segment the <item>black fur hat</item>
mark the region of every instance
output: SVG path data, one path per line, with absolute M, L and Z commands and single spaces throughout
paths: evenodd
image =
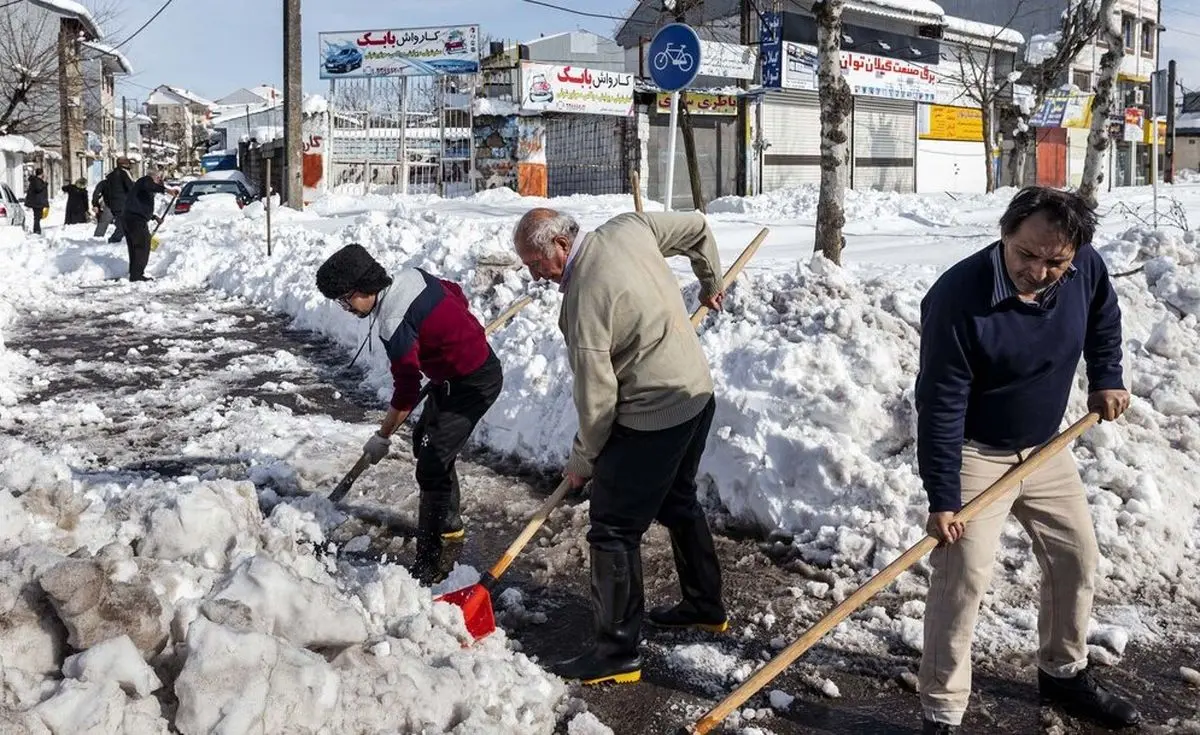
M 353 243 L 345 246 L 330 256 L 319 268 L 316 275 L 317 287 L 326 298 L 335 299 L 354 291 L 371 294 L 377 293 L 392 284 L 392 280 L 383 267 L 359 244 Z

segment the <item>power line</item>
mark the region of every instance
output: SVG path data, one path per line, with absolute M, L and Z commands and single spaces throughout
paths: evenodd
M 119 44 L 113 47 L 115 51 L 128 43 L 141 32 L 163 12 L 174 0 L 166 0 L 166 1 L 153 16 L 136 31 Z
M 629 18 L 619 16 L 583 11 L 546 2 L 542 0 L 523 0 L 523 2 L 546 7 L 564 12 L 586 17 L 613 20 L 628 23 L 650 26 L 658 25 L 656 23 L 632 19 L 632 12 Z

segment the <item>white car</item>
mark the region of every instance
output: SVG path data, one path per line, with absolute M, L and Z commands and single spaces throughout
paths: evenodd
M 0 183 L 0 226 L 9 225 L 25 228 L 26 220 L 25 208 L 8 185 Z

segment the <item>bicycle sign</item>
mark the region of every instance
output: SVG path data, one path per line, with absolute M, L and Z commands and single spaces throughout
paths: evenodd
M 701 64 L 701 45 L 699 37 L 691 27 L 682 23 L 672 23 L 661 28 L 655 35 L 649 47 L 648 54 L 651 61 L 651 78 L 660 89 L 671 92 L 680 90 L 690 84 L 695 78 Z
M 682 45 L 677 47 L 667 43 L 666 49 L 655 55 L 653 63 L 657 70 L 662 71 L 666 68 L 668 64 L 672 64 L 682 72 L 690 71 L 694 63 L 694 59 L 685 49 Z

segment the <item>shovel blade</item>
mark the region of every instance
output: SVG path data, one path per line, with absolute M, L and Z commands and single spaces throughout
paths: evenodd
M 495 619 L 489 591 L 481 584 L 476 584 L 447 593 L 435 599 L 461 607 L 467 629 L 474 639 L 478 640 L 495 631 Z

